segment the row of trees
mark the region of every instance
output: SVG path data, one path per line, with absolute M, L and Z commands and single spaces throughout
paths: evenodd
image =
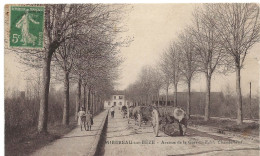
M 128 87 L 126 90 L 126 98 L 137 104 L 147 105 L 151 103 L 152 100 L 158 100 L 159 102 L 159 98 L 160 90 L 163 85 L 161 77 L 161 73 L 159 69 L 156 69 L 150 66 L 146 66 L 142 68 L 142 70 L 139 75 L 138 80 L 134 83 L 128 86 Z
M 50 79 L 55 76 L 56 79 L 63 81 L 64 91 L 64 103 L 62 124 L 69 125 L 70 109 L 70 82 L 77 83 L 76 115 L 81 105 L 94 113 L 98 110 L 97 106 L 93 106 L 91 100 L 96 101 L 101 104 L 103 100 L 107 98 L 113 89 L 114 81 L 117 77 L 117 73 L 118 67 L 122 61 L 118 56 L 121 46 L 125 46 L 130 42 L 126 38 L 118 38 L 118 34 L 125 31 L 121 24 L 126 9 L 125 5 L 86 4 L 78 5 L 74 4 L 57 4 L 52 5 L 45 5 L 44 50 L 26 49 L 9 49 L 18 53 L 22 59 L 20 61 L 33 68 L 41 68 L 42 72 L 41 77 L 39 118 L 38 123 L 38 133 L 46 133 L 47 131 Z M 82 97 L 84 102 L 81 102 Z M 83 97 L 82 96 L 82 89 L 83 91 Z
M 259 6 L 256 4 L 205 4 L 201 7 L 198 7 L 193 11 L 192 24 L 187 26 L 182 32 L 178 34 L 178 38 L 171 42 L 162 55 L 158 67 L 160 72 L 153 72 L 159 70 L 146 67 L 143 69 L 139 80 L 128 88 L 129 92 L 129 97 L 133 99 L 137 97 L 138 94 L 132 90 L 140 91 L 140 94 L 152 95 L 151 89 L 156 87 L 158 97 L 159 90 L 164 86 L 166 90 L 166 101 L 168 101 L 168 90 L 170 85 L 173 86 L 175 95 L 174 104 L 176 107 L 178 103 L 177 96 L 178 86 L 181 81 L 187 85 L 188 94 L 187 95 L 187 113 L 190 117 L 191 95 L 191 88 L 192 80 L 197 73 L 201 73 L 205 75 L 206 81 L 206 89 L 205 108 L 204 112 L 205 117 L 205 121 L 209 120 L 210 114 L 209 114 L 211 99 L 211 79 L 213 74 L 217 72 L 221 73 L 232 72 L 236 71 L 236 92 L 237 114 L 237 124 L 242 124 L 243 117 L 242 110 L 241 77 L 240 73 L 249 50 L 255 43 L 259 41 L 260 37 Z M 148 71 L 151 73 L 149 78 L 146 77 Z M 160 85 L 156 84 L 157 81 Z M 161 81 L 153 80 L 157 79 Z

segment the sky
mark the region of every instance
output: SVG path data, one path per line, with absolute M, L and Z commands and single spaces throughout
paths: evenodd
M 120 78 L 116 87 L 116 89 L 124 90 L 130 84 L 135 82 L 143 66 L 148 65 L 157 66 L 160 56 L 171 41 L 176 40 L 178 33 L 183 32 L 184 27 L 190 24 L 192 16 L 192 11 L 196 4 L 132 4 L 133 8 L 125 20 L 128 31 L 122 35 L 134 37 L 134 40 L 129 47 L 125 47 L 121 49 L 121 55 L 125 61 L 120 67 Z M 260 59 L 260 51 L 259 53 L 260 44 L 256 44 L 250 51 L 245 62 L 245 66 L 241 73 L 242 77 L 242 90 L 243 94 L 249 94 L 249 82 L 252 81 L 252 93 L 257 95 L 259 86 L 259 66 L 257 62 L 257 58 Z M 24 65 L 18 63 L 18 60 L 13 53 L 9 53 L 5 50 L 5 64 L 4 68 L 5 72 L 4 74 L 5 78 L 5 88 L 18 88 L 18 90 L 25 90 L 26 84 L 24 79 L 25 79 L 27 75 L 24 71 Z M 217 74 L 213 75 L 212 82 L 212 91 L 223 91 L 229 85 L 232 90 L 235 91 L 235 74 L 233 72 L 227 76 Z M 197 75 L 192 84 L 192 91 L 205 91 L 205 82 L 204 75 Z M 180 84 L 179 89 L 183 92 L 186 88 L 184 84 Z
M 170 42 L 176 38 L 178 32 L 182 31 L 185 26 L 189 23 L 194 5 L 176 4 L 138 4 L 133 6 L 134 7 L 127 20 L 127 24 L 129 31 L 126 33 L 131 36 L 134 36 L 134 40 L 130 46 L 122 49 L 122 56 L 126 59 L 122 66 L 122 77 L 119 88 L 122 89 L 126 88 L 129 83 L 133 83 L 135 81 L 140 70 L 144 65 L 156 65 L 164 49 L 168 46 Z
M 135 82 L 143 66 L 148 65 L 156 66 L 161 55 L 170 42 L 176 40 L 178 33 L 182 32 L 185 26 L 191 24 L 192 12 L 195 6 L 200 4 L 136 4 L 126 21 L 129 29 L 127 35 L 134 36 L 134 40 L 129 47 L 123 48 L 121 51 L 121 55 L 125 58 L 125 62 L 121 65 L 121 75 L 117 89 L 125 89 L 130 84 Z M 249 82 L 252 81 L 252 93 L 256 94 L 259 87 L 259 66 L 257 62 L 257 58 L 260 59 L 260 51 L 259 53 L 260 44 L 256 44 L 250 51 L 245 62 L 245 66 L 241 73 L 242 79 L 242 91 L 245 95 L 249 93 Z M 235 88 L 235 74 L 232 73 L 227 76 L 217 74 L 213 75 L 212 82 L 212 91 L 225 91 L 228 85 L 234 92 Z M 193 91 L 205 91 L 205 82 L 204 75 L 197 75 L 195 80 L 193 81 L 192 88 Z M 185 85 L 181 84 L 179 87 L 181 92 L 185 90 Z

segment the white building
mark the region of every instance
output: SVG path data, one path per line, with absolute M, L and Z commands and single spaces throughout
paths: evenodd
M 122 108 L 120 107 L 128 105 L 130 104 L 129 101 L 128 102 L 125 98 L 124 92 L 122 91 L 115 91 L 113 95 L 112 94 L 110 100 L 104 101 L 104 108 L 109 108 L 113 106 L 114 105 L 115 107 Z

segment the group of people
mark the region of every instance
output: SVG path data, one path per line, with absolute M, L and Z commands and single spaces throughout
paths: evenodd
M 126 106 L 122 106 L 121 111 L 123 118 L 126 118 L 127 112 L 127 107 Z M 111 117 L 114 118 L 115 111 L 115 107 L 113 105 L 110 109 Z
M 84 126 L 85 130 L 88 131 L 90 130 L 91 132 L 91 127 L 93 124 L 93 116 L 89 110 L 87 111 L 86 112 L 84 107 L 81 107 L 79 112 L 78 113 L 78 123 L 81 127 L 81 132 L 82 130 L 82 126 Z M 86 126 L 87 124 L 87 128 L 86 130 Z

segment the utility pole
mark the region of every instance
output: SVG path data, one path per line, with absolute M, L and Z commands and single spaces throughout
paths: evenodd
M 249 101 L 250 107 L 249 105 L 250 109 L 249 107 L 250 111 L 250 119 L 254 118 L 252 116 L 251 102 L 251 81 L 250 83 L 250 88 Z

